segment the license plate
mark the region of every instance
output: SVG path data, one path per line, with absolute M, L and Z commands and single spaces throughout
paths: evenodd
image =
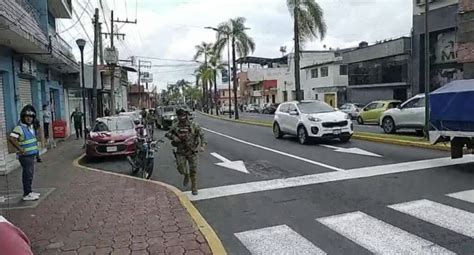
M 110 146 L 106 148 L 106 151 L 109 152 L 117 152 L 118 148 L 117 150 L 117 146 Z
M 337 135 L 341 134 L 341 130 L 339 129 L 335 129 L 337 130 L 333 130 L 333 134 L 336 135 Z

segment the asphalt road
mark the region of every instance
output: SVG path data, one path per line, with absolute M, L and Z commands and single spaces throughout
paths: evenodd
M 230 254 L 368 254 L 372 253 L 393 254 L 474 254 L 474 158 L 470 156 L 460 160 L 451 160 L 448 153 L 444 152 L 353 140 L 344 144 L 336 142 L 314 143 L 304 146 L 298 144 L 294 138 L 274 139 L 269 128 L 246 125 L 208 118 L 197 114 L 196 119 L 205 130 L 209 144 L 206 152 L 201 154 L 199 173 L 199 196 L 188 195 L 202 214 L 216 231 Z M 181 184 L 182 180 L 176 171 L 170 144 L 165 143 L 157 156 L 153 178 L 186 190 Z M 130 168 L 122 158 L 96 161 L 88 165 L 130 175 Z M 162 137 L 165 133 L 161 131 L 156 135 Z M 226 162 L 224 166 L 216 164 Z

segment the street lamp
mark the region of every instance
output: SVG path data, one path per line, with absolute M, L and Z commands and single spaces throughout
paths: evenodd
M 78 39 L 77 38 L 76 43 L 80 50 L 81 56 L 81 72 L 82 92 L 83 109 L 84 125 L 84 139 L 86 139 L 87 132 L 86 131 L 87 126 L 86 123 L 86 99 L 85 101 L 86 94 L 84 76 L 84 49 L 86 42 L 84 39 Z
M 230 37 L 229 33 L 225 33 L 225 32 L 213 27 L 212 27 L 209 26 L 204 28 L 207 29 L 213 30 L 219 33 L 220 32 L 224 32 L 222 33 L 226 34 L 228 43 L 227 47 L 228 61 L 228 67 L 229 77 L 228 81 L 229 99 L 229 118 L 232 118 L 232 111 L 231 106 L 232 102 L 231 93 L 231 75 L 230 56 Z M 234 97 L 236 96 L 235 94 Z

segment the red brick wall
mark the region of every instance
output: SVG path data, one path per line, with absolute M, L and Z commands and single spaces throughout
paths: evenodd
M 471 43 L 463 43 L 458 45 L 458 62 L 463 63 L 465 63 L 474 62 L 474 42 L 469 42 Z
M 459 6 L 460 12 L 473 11 L 474 11 L 474 1 L 472 0 L 460 0 L 459 2 Z

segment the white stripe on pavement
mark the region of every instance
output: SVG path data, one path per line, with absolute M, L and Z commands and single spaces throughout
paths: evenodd
M 447 195 L 447 196 L 472 203 L 474 203 L 474 190 L 466 190 L 468 191 L 464 191 L 448 194 Z
M 431 242 L 409 233 L 403 230 L 368 215 L 360 211 L 316 219 L 319 222 L 349 239 L 375 254 L 456 254 L 446 249 L 436 245 Z
M 332 166 L 319 162 L 287 153 L 263 146 L 246 141 L 227 135 L 205 128 L 201 128 L 204 130 L 217 135 L 245 144 L 258 148 L 272 152 L 292 158 L 316 165 L 333 170 L 338 171 L 344 171 L 346 170 L 336 167 Z
M 235 235 L 250 252 L 253 255 L 260 254 L 264 255 L 265 254 L 272 255 L 279 254 L 312 255 L 327 254 L 302 236 L 297 233 L 289 227 L 285 225 L 280 225 L 261 229 L 253 230 L 237 233 Z
M 474 238 L 474 213 L 469 212 L 456 208 L 424 199 L 415 201 L 391 205 L 387 207 L 412 216 L 435 225 L 448 229 L 452 231 L 469 237 Z
M 340 181 L 360 178 L 364 178 L 384 175 L 396 173 L 415 171 L 439 167 L 470 163 L 474 162 L 474 156 L 469 155 L 459 159 L 443 158 L 417 161 L 394 164 L 353 169 L 342 172 L 331 172 L 287 178 L 269 180 L 252 182 L 209 188 L 199 190 L 199 195 L 194 196 L 189 192 L 185 192 L 188 196 L 190 200 L 195 201 L 249 193 L 288 188 L 309 185 Z

